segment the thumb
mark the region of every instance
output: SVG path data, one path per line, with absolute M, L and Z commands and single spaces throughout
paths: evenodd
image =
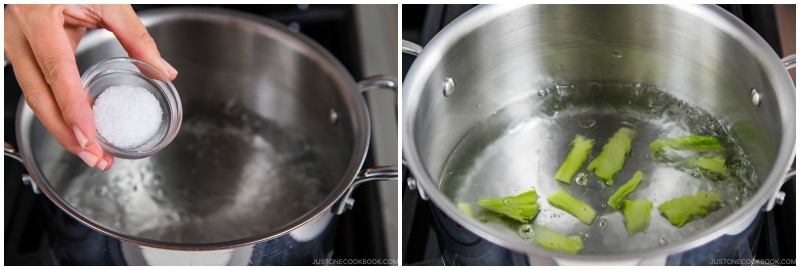
M 178 74 L 177 70 L 162 58 L 154 41 L 130 5 L 98 5 L 103 11 L 98 13 L 103 15 L 101 19 L 105 28 L 112 32 L 120 42 L 124 49 L 128 52 L 129 56 L 143 61 L 153 66 L 163 73 L 169 80 L 174 80 Z

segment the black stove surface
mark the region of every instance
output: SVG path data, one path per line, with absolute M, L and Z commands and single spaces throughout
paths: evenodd
M 346 5 L 214 5 L 217 7 L 238 10 L 273 19 L 290 27 L 311 38 L 331 52 L 349 71 L 354 78 L 363 78 L 353 7 Z M 22 184 L 20 180 L 25 170 L 22 165 L 12 159 L 4 159 L 5 240 L 4 253 L 5 265 L 60 265 L 49 255 L 47 224 L 41 214 L 47 204 L 53 204 L 43 195 L 34 195 L 29 186 Z M 378 188 L 374 183 L 367 183 L 354 190 L 353 198 L 360 203 L 355 204 L 353 209 L 346 212 L 338 220 L 331 259 L 389 259 L 383 225 Z M 15 125 L 16 110 L 21 94 L 20 86 L 16 83 L 12 67 L 6 67 L 4 87 L 4 140 L 16 146 Z M 134 10 L 139 11 L 167 7 L 162 5 L 134 5 Z M 368 153 L 364 166 L 373 167 L 372 154 Z M 379 260 L 359 260 L 367 262 Z
M 772 211 L 760 214 L 755 221 L 740 235 L 723 237 L 704 247 L 708 249 L 730 248 L 730 252 L 714 258 L 702 255 L 703 252 L 685 252 L 679 256 L 670 256 L 667 261 L 667 265 L 705 265 L 709 264 L 726 265 L 775 264 L 794 265 L 796 257 L 796 197 L 795 189 L 796 181 L 794 178 L 784 184 L 781 190 L 787 194 L 783 205 L 776 205 Z M 420 198 L 417 191 L 408 189 L 407 182 L 408 177 L 413 177 L 405 167 L 402 172 L 404 181 L 403 189 L 402 216 L 403 265 L 447 265 L 458 264 L 447 254 L 452 253 L 438 243 L 443 240 L 437 238 L 431 204 L 427 201 Z M 424 47 L 435 35 L 449 23 L 476 5 L 403 5 L 402 38 L 420 45 Z M 741 19 L 761 35 L 778 54 L 782 56 L 782 49 L 773 5 L 719 5 L 724 9 Z M 403 53 L 402 60 L 402 75 L 404 79 L 415 57 Z M 736 237 L 746 234 L 750 237 Z

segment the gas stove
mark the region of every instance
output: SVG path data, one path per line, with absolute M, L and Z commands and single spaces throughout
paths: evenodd
M 306 5 L 214 5 L 218 7 L 238 10 L 273 19 L 311 38 L 331 52 L 348 70 L 356 80 L 379 74 L 397 74 L 396 54 L 397 34 L 396 6 Z M 359 259 L 363 262 L 379 262 L 385 259 L 397 260 L 397 182 L 382 183 L 367 183 L 354 190 L 353 196 L 355 203 L 353 209 L 344 213 L 339 220 L 328 259 Z M 37 195 L 32 192 L 30 186 L 22 184 L 21 177 L 25 170 L 22 165 L 11 159 L 4 160 L 5 237 L 4 250 L 5 265 L 62 265 L 62 261 L 51 254 L 49 245 L 51 236 L 44 218 L 40 215 L 46 207 L 55 207 L 44 195 Z M 373 133 L 369 152 L 364 167 L 395 165 L 397 154 L 397 125 L 395 92 L 379 92 L 367 94 L 373 124 Z M 15 127 L 16 109 L 22 92 L 15 79 L 12 67 L 8 66 L 5 70 L 4 113 L 4 140 L 16 146 Z M 134 11 L 140 11 L 167 7 L 162 5 L 133 5 Z
M 782 190 L 787 194 L 783 205 L 777 206 L 770 212 L 761 213 L 754 222 L 739 235 L 722 237 L 708 244 L 680 254 L 671 256 L 666 261 L 666 265 L 749 265 L 794 264 L 796 256 L 795 178 L 783 185 Z M 535 265 L 543 262 L 516 254 L 509 254 L 504 251 L 493 253 L 493 249 L 488 248 L 486 253 L 470 262 L 458 257 L 455 251 L 447 249 L 446 241 L 450 241 L 447 235 L 437 235 L 436 220 L 443 214 L 427 201 L 420 198 L 417 190 L 410 190 L 404 185 L 402 206 L 402 217 L 403 265 L 455 265 L 468 264 L 477 260 L 494 264 L 517 265 Z M 403 5 L 403 18 L 402 35 L 403 39 L 424 46 L 449 23 L 476 5 Z M 782 47 L 780 33 L 776 19 L 776 6 L 770 5 L 719 5 L 749 25 L 765 39 L 779 55 L 795 53 L 793 49 L 785 54 Z M 403 54 L 402 61 L 404 78 L 415 57 Z M 404 184 L 412 175 L 405 167 L 402 172 Z M 790 7 L 777 7 L 795 9 L 792 4 Z

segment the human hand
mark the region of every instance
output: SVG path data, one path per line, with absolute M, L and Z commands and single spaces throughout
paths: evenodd
M 8 5 L 5 10 L 5 24 L 4 35 L 5 55 L 13 65 L 16 78 L 22 90 L 27 103 L 43 124 L 67 150 L 77 155 L 89 166 L 105 170 L 111 167 L 114 160 L 113 156 L 105 153 L 95 139 L 96 131 L 92 109 L 83 89 L 74 54 L 78 43 L 88 28 L 105 28 L 113 33 L 130 56 L 144 61 L 155 67 L 173 81 L 177 75 L 177 71 L 161 57 L 154 41 L 133 10 L 130 5 Z

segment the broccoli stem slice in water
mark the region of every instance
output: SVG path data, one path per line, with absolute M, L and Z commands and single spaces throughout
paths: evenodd
M 634 190 L 638 185 L 641 181 L 644 175 L 641 171 L 637 171 L 629 181 L 618 189 L 608 200 L 608 204 L 612 209 L 616 209 L 620 201 L 625 196 Z
M 542 225 L 534 224 L 534 238 L 538 244 L 547 249 L 559 252 L 574 254 L 580 253 L 584 247 L 582 241 L 579 236 L 577 237 L 568 237 L 543 226 Z
M 564 163 L 559 168 L 554 177 L 555 179 L 571 185 L 571 179 L 584 163 L 588 157 L 590 151 L 593 146 L 595 141 L 590 139 L 586 139 L 584 136 L 576 135 L 571 144 L 573 146 Z
M 727 169 L 725 165 L 726 160 L 721 154 L 711 158 L 703 157 L 691 158 L 687 160 L 689 168 L 699 167 L 709 172 L 718 174 L 721 178 L 717 180 L 721 180 L 727 178 Z
M 680 137 L 656 140 L 650 143 L 651 152 L 655 155 L 665 152 L 665 148 L 670 148 L 674 150 L 690 150 L 700 152 L 719 150 L 723 149 L 716 138 L 707 136 L 687 136 L 683 137 Z
M 587 224 L 591 224 L 594 220 L 596 216 L 596 211 L 590 206 L 584 202 L 573 197 L 569 194 L 563 190 L 559 190 L 555 193 L 546 199 L 549 203 L 555 207 L 565 211 L 570 214 L 576 217 L 583 223 Z
M 541 208 L 537 202 L 538 197 L 535 190 L 531 190 L 515 196 L 511 196 L 500 198 L 481 199 L 477 201 L 477 204 L 487 209 L 507 216 L 521 222 L 527 222 L 535 218 Z
M 605 180 L 606 185 L 611 186 L 614 182 L 612 176 L 623 167 L 627 153 L 630 153 L 632 140 L 637 136 L 637 132 L 631 129 L 623 127 L 618 130 L 608 141 L 603 147 L 602 153 L 588 165 L 588 170 L 594 172 L 597 177 Z
M 684 224 L 693 220 L 695 216 L 704 217 L 710 213 L 720 208 L 720 196 L 713 192 L 698 191 L 697 195 L 685 195 L 681 197 L 673 199 L 662 204 L 658 208 L 662 215 L 666 217 L 673 226 L 682 227 Z
M 458 209 L 469 216 L 470 217 L 474 218 L 475 217 L 473 212 L 469 204 L 469 203 L 464 202 L 458 204 Z
M 627 200 L 623 200 L 621 206 L 624 217 L 626 221 L 626 227 L 630 237 L 641 232 L 646 232 L 648 228 L 650 220 L 650 213 L 653 207 L 653 203 L 643 198 L 633 201 Z

